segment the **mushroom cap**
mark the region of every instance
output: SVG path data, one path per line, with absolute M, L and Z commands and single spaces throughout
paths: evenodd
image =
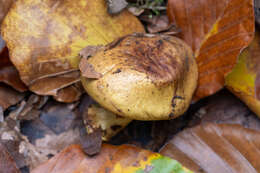
M 88 58 L 82 58 L 80 64 L 80 68 L 82 75 L 81 79 L 84 87 L 88 94 L 100 104 L 107 109 L 119 115 L 138 120 L 162 120 L 174 118 L 184 113 L 189 106 L 192 96 L 197 84 L 198 74 L 197 66 L 191 48 L 181 40 L 175 37 L 164 35 L 158 35 L 135 33 L 121 38 L 107 45 Z

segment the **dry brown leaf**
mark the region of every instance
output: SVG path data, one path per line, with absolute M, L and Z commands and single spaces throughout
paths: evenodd
M 19 76 L 18 72 L 15 68 L 11 62 L 9 58 L 9 53 L 4 41 L 2 39 L 0 35 L 0 82 L 2 82 L 13 87 L 15 89 L 21 92 L 26 91 L 27 89 L 27 88 L 21 80 Z
M 4 84 L 0 84 L 0 105 L 4 110 L 8 108 L 8 107 L 16 104 L 23 99 L 25 95 L 22 93 L 18 92 L 10 87 Z
M 16 70 L 14 66 L 5 66 L 7 67 L 3 67 L 1 68 L 0 66 L 0 82 L 2 82 L 12 87 L 16 90 L 20 92 L 23 92 L 27 90 L 27 88 L 21 80 L 19 76 L 18 71 Z
M 16 1 L 5 18 L 2 25 L 2 35 L 10 51 L 11 60 L 19 71 L 21 78 L 30 89 L 36 93 L 42 95 L 54 95 L 58 101 L 65 97 L 61 94 L 63 98 L 58 99 L 57 92 L 61 89 L 80 81 L 77 74 L 78 62 L 80 58 L 78 55 L 81 49 L 89 45 L 103 45 L 108 43 L 121 36 L 134 32 L 144 32 L 143 27 L 136 17 L 125 11 L 115 16 L 111 16 L 107 13 L 105 0 L 64 0 L 26 0 L 24 1 Z
M 239 125 L 230 125 L 224 124 L 218 125 L 211 123 L 213 124 L 203 124 L 183 131 L 178 134 L 167 144 L 163 148 L 160 152 L 162 154 L 170 157 L 180 162 L 189 169 L 195 172 L 206 172 L 213 173 L 217 172 L 226 173 L 234 172 L 239 173 L 255 173 L 260 172 L 260 166 L 259 162 L 260 154 L 260 132 L 253 130 L 244 128 Z
M 181 37 L 193 48 L 198 63 L 199 71 L 199 82 L 196 94 L 195 95 L 195 99 L 197 99 L 213 94 L 224 86 L 224 76 L 230 71 L 237 61 L 237 57 L 243 48 L 245 48 L 252 41 L 254 30 L 253 0 L 202 0 L 198 1 L 190 0 L 168 0 L 168 15 L 171 22 L 175 22 L 182 30 Z
M 55 98 L 54 99 L 60 102 L 62 102 L 69 103 L 74 102 L 80 99 L 81 96 L 84 91 L 83 86 L 82 88 L 81 82 L 78 82 L 73 85 L 71 85 L 65 88 L 63 88 L 59 90 L 58 91 L 57 95 L 53 97 Z
M 3 144 L 0 141 L 0 172 L 7 173 L 20 173 L 19 169 L 17 168 L 16 164 L 11 156 Z
M 167 157 L 165 157 L 157 153 L 155 153 L 132 146 L 123 145 L 121 146 L 115 146 L 104 144 L 100 154 L 96 156 L 92 157 L 87 157 L 79 145 L 73 145 L 67 148 L 47 162 L 41 165 L 32 171 L 32 173 L 80 173 L 144 173 L 191 173 L 190 171 L 183 167 L 177 162 Z
M 9 10 L 13 2 L 17 0 L 0 0 L 0 27 L 2 22 L 2 21 Z

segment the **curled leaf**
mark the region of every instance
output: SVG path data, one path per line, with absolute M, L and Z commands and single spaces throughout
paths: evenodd
M 181 29 L 182 31 L 180 35 L 192 48 L 195 53 L 195 56 L 198 63 L 199 73 L 199 78 L 198 87 L 195 95 L 195 99 L 199 99 L 206 96 L 213 94 L 222 88 L 224 84 L 224 78 L 231 70 L 237 61 L 237 57 L 244 48 L 252 41 L 254 32 L 254 19 L 253 0 L 202 0 L 198 1 L 190 0 L 168 0 L 168 15 L 171 22 L 175 22 Z
M 259 80 L 260 72 L 259 74 L 260 68 L 260 63 L 259 65 L 260 55 L 260 47 L 259 43 L 260 39 L 260 33 L 256 31 L 255 37 L 253 41 L 248 48 L 245 49 L 241 54 L 237 63 L 231 72 L 227 75 L 225 79 L 225 83 L 228 89 L 230 90 L 243 101 L 248 105 L 250 109 L 254 111 L 259 117 L 260 115 L 260 103 L 259 99 L 260 95 L 260 84 Z
M 104 0 L 49 0 L 26 0 L 22 1 L 16 1 L 3 21 L 1 33 L 10 51 L 11 60 L 19 71 L 22 81 L 34 92 L 41 95 L 53 95 L 57 97 L 57 92 L 61 89 L 78 82 L 79 80 L 78 76 L 75 74 L 78 68 L 78 63 L 80 58 L 78 55 L 81 49 L 89 45 L 103 45 L 108 43 L 121 36 L 134 32 L 144 32 L 143 27 L 136 17 L 125 11 L 116 16 L 110 16 L 106 10 L 106 5 Z
M 102 106 L 113 113 L 132 119 L 143 120 L 150 120 L 171 119 L 183 114 L 189 106 L 191 99 L 197 83 L 197 66 L 191 50 L 184 42 L 177 38 L 165 35 L 161 35 L 143 34 L 139 33 L 125 36 L 111 43 L 87 59 L 82 59 L 80 69 L 83 76 L 82 79 L 83 85 L 89 95 Z M 88 64 L 92 65 L 96 72 L 102 74 L 98 79 L 93 79 L 87 76 L 84 70 Z

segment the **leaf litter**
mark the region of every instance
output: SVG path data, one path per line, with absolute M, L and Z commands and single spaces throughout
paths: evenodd
M 217 169 L 217 165 L 223 164 L 228 165 L 225 171 L 234 170 L 238 172 L 244 169 L 253 171 L 260 170 L 256 162 L 259 157 L 246 147 L 249 143 L 253 143 L 258 147 L 257 135 L 259 137 L 260 122 L 258 117 L 252 112 L 239 100 L 226 90 L 222 90 L 216 94 L 191 105 L 188 111 L 182 116 L 174 120 L 153 122 L 149 121 L 145 122 L 133 121 L 124 129 L 119 132 L 116 136 L 107 141 L 113 145 L 130 144 L 158 152 L 167 141 L 169 146 L 175 145 L 180 148 L 174 150 L 172 157 L 172 151 L 160 151 L 163 153 L 178 160 L 182 163 L 188 168 L 200 172 Z M 99 129 L 92 135 L 88 135 L 85 130 L 86 123 L 83 122 L 82 115 L 86 113 L 87 119 L 89 110 L 87 105 L 94 104 L 86 95 L 81 96 L 82 92 L 81 85 L 77 86 L 67 86 L 61 90 L 57 90 L 58 96 L 53 98 L 46 96 L 39 96 L 26 91 L 26 87 L 23 89 L 19 88 L 17 84 L 5 82 L 1 80 L 1 67 L 0 72 L 1 87 L 0 98 L 0 147 L 1 151 L 0 156 L 1 161 L 0 168 L 3 170 L 23 173 L 33 169 L 37 170 L 46 171 L 41 164 L 54 156 L 61 157 L 56 153 L 67 154 L 67 160 L 73 153 L 79 154 L 81 159 L 86 158 L 85 153 L 92 155 L 101 152 L 101 154 L 92 158 L 102 157 L 107 150 L 101 147 L 103 131 Z M 215 163 L 215 166 L 211 164 L 205 166 L 200 155 L 192 155 L 192 152 L 186 152 L 179 147 L 180 138 L 185 135 L 189 135 L 190 131 L 199 135 L 201 134 L 200 139 L 209 146 L 204 153 L 213 155 L 234 152 L 228 143 L 222 142 L 228 139 L 231 144 L 234 140 L 237 148 L 243 157 L 232 157 L 228 153 L 220 158 L 214 157 L 211 163 Z M 148 32 L 155 33 L 168 31 L 169 24 L 164 15 L 160 15 L 150 19 L 144 11 L 139 17 L 144 23 Z M 202 137 L 204 134 L 216 135 L 217 139 L 221 133 L 221 140 L 212 140 L 216 143 L 213 145 Z M 182 27 L 174 25 L 173 34 L 179 36 L 182 31 Z M 63 149 L 72 144 L 80 144 L 84 147 L 80 150 L 78 146 L 74 146 L 64 152 Z M 5 50 L 5 44 L 0 36 L 0 50 Z M 188 146 L 187 143 L 192 139 L 192 137 L 184 141 L 183 145 Z M 57 169 L 67 168 L 58 164 Z M 217 146 L 225 144 L 221 149 L 215 148 Z M 57 100 L 64 102 L 73 102 L 71 103 L 58 103 Z M 185 152 L 185 156 L 180 155 L 180 151 Z M 249 162 L 242 161 L 244 156 Z M 146 172 L 153 168 L 148 166 Z M 66 73 L 61 79 L 67 78 Z M 96 111 L 95 106 L 91 113 Z

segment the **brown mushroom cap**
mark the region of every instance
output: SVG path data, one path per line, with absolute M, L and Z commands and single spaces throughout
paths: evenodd
M 82 73 L 82 82 L 89 95 L 105 108 L 119 115 L 139 120 L 160 120 L 174 118 L 184 113 L 187 109 L 190 103 L 192 96 L 197 84 L 198 72 L 196 62 L 193 56 L 192 50 L 181 40 L 175 37 L 163 35 L 139 34 L 133 34 L 121 38 L 108 45 L 89 58 L 82 58 L 80 65 L 80 69 Z M 86 70 L 87 67 L 92 70 Z

